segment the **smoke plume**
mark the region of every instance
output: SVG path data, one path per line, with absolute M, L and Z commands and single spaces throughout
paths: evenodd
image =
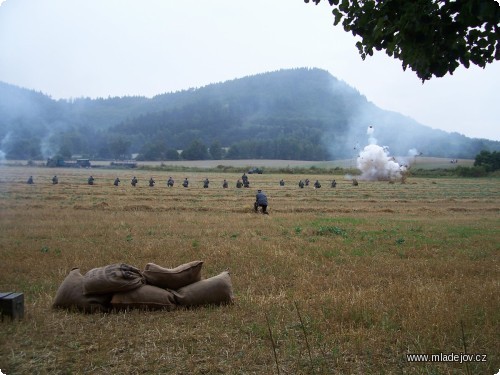
M 359 154 L 357 161 L 357 167 L 362 173 L 360 177 L 361 180 L 394 180 L 402 177 L 402 172 L 406 171 L 407 167 L 399 164 L 394 157 L 389 156 L 389 148 L 385 146 L 383 147 L 377 145 L 377 141 L 374 136 L 374 130 L 373 126 L 369 126 L 367 130 L 367 134 L 369 138 L 369 145 L 365 146 L 363 150 Z
M 6 148 L 10 142 L 11 140 L 11 132 L 8 132 L 5 136 L 0 142 L 0 163 L 2 163 L 5 161 L 6 157 L 6 151 L 5 153 Z

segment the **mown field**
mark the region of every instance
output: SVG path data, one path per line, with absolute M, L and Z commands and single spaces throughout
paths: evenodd
M 0 292 L 23 292 L 25 297 L 25 318 L 19 322 L 5 318 L 0 324 L 0 368 L 4 374 L 396 374 L 495 374 L 500 368 L 498 336 L 500 316 L 499 282 L 500 214 L 500 188 L 499 179 L 435 179 L 409 178 L 406 183 L 363 182 L 356 187 L 341 176 L 309 175 L 250 175 L 251 189 L 235 189 L 235 182 L 242 174 L 108 170 L 53 169 L 21 167 L 0 167 Z M 230 268 L 236 300 L 233 305 L 149 312 L 138 311 L 86 314 L 51 309 L 57 288 L 73 266 L 83 271 L 121 261 L 142 269 L 149 261 L 170 268 L 193 260 L 204 260 L 202 274 L 206 279 Z M 487 355 L 486 362 L 457 363 L 451 362 L 407 362 L 406 354 L 465 353 Z M 264 189 L 269 199 L 269 216 L 252 213 L 256 188 Z M 320 179 L 322 189 L 297 188 L 299 178 Z M 171 190 L 165 186 L 170 174 L 177 183 Z M 94 187 L 85 184 L 90 173 L 97 179 Z M 140 182 L 134 189 L 129 181 L 135 172 Z M 179 183 L 187 176 L 192 185 L 186 190 Z M 157 184 L 152 188 L 146 186 L 152 172 Z M 201 187 L 206 176 L 212 181 L 208 190 Z M 50 184 L 53 174 L 59 175 L 59 185 Z M 229 180 L 230 189 L 221 189 L 222 179 Z M 35 185 L 26 185 L 29 174 L 34 176 Z M 113 186 L 114 177 L 121 177 L 121 186 Z M 335 189 L 328 187 L 334 177 L 338 183 Z M 285 187 L 277 184 L 284 177 Z
M 153 167 L 168 166 L 174 168 L 181 167 L 207 169 L 227 166 L 243 168 L 249 169 L 255 167 L 266 169 L 293 168 L 308 168 L 312 167 L 324 169 L 332 168 L 355 168 L 357 164 L 356 159 L 349 159 L 325 161 L 282 160 L 258 159 L 230 160 L 226 159 L 222 160 L 190 160 L 168 161 L 137 161 L 137 167 Z M 419 156 L 414 157 L 397 157 L 401 162 L 405 162 L 413 167 L 411 169 L 451 169 L 460 166 L 469 167 L 473 166 L 474 160 L 470 159 L 458 159 L 456 163 L 451 163 L 450 158 L 443 158 Z M 111 161 L 97 161 L 91 160 L 91 165 L 99 167 L 110 167 Z M 3 162 L 13 166 L 20 166 L 28 164 L 26 160 L 11 160 Z M 30 163 L 39 166 L 46 166 L 46 160 L 35 160 Z

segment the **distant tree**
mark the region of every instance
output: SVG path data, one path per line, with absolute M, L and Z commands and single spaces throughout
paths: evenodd
M 179 154 L 177 150 L 172 148 L 170 148 L 165 151 L 165 155 L 164 160 L 171 160 L 176 161 L 174 160 L 179 160 Z
M 209 159 L 209 154 L 206 145 L 201 142 L 200 140 L 194 140 L 188 147 L 188 148 L 182 151 L 181 156 L 183 159 L 188 160 L 204 160 Z
M 12 160 L 16 160 L 37 159 L 41 158 L 40 146 L 40 140 L 36 138 L 23 138 L 17 137 L 8 144 L 6 148 L 6 158 Z
M 224 158 L 223 157 L 224 152 L 221 145 L 219 141 L 215 140 L 210 146 L 209 151 L 212 158 L 212 159 L 216 160 L 220 160 Z
M 404 71 L 409 66 L 423 82 L 435 76 L 440 78 L 448 73 L 452 74 L 459 65 L 469 67 L 471 63 L 481 67 L 500 59 L 500 27 L 500 6 L 496 0 L 471 0 L 451 1 L 447 0 L 387 1 L 327 0 L 333 8 L 334 26 L 342 22 L 344 30 L 362 38 L 356 45 L 363 60 L 369 55 L 373 55 L 373 50 L 384 50 L 390 56 L 401 60 Z M 318 4 L 322 0 L 311 0 L 314 4 Z
M 131 146 L 131 142 L 122 137 L 118 137 L 111 140 L 110 139 L 109 146 L 109 150 L 111 154 L 114 159 L 123 159 L 127 158 L 128 150 Z
M 167 150 L 166 144 L 161 140 L 154 142 L 150 143 L 146 143 L 141 149 L 138 156 L 137 155 L 137 160 L 155 161 L 164 160 L 165 158 L 165 154 Z
M 236 144 L 234 144 L 229 147 L 229 148 L 226 155 L 226 158 L 231 159 L 241 159 L 241 155 L 239 146 Z
M 247 140 L 233 144 L 229 149 L 227 155 L 227 159 L 272 159 L 295 160 L 324 160 L 328 159 L 328 154 L 323 145 L 314 144 L 307 140 L 302 140 L 294 138 L 278 138 L 274 140 L 259 141 L 255 140 Z
M 59 145 L 60 153 L 66 155 L 63 155 L 67 158 L 71 158 L 71 154 L 81 154 L 88 150 L 88 141 L 85 135 L 77 129 L 70 128 L 68 131 L 56 133 L 52 138 L 48 140 L 47 144 L 55 143 Z
M 62 158 L 66 159 L 70 159 L 72 156 L 72 152 L 70 146 L 66 144 L 63 144 L 59 149 L 59 150 L 58 154 L 61 155 Z
M 500 152 L 495 151 L 491 152 L 484 150 L 475 156 L 474 167 L 483 167 L 488 172 L 492 172 L 500 169 Z

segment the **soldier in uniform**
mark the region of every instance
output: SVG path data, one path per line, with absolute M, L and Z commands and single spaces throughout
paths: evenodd
M 352 182 L 353 186 L 358 186 L 358 182 L 357 179 L 353 179 Z
M 333 180 L 331 184 L 331 187 L 334 188 L 336 187 L 336 180 Z
M 114 182 L 114 186 L 119 186 L 120 181 L 121 180 L 117 177 Z
M 174 181 L 172 177 L 170 176 L 167 182 L 167 186 L 169 187 L 173 187 L 174 185 Z
M 304 188 L 304 182 L 301 180 L 300 179 L 298 186 L 299 184 L 299 188 Z
M 245 188 L 249 188 L 250 186 L 249 180 L 247 175 L 245 173 L 242 175 L 242 179 L 243 185 Z
M 315 184 L 314 182 L 314 188 L 316 189 L 321 188 L 321 184 L 320 184 L 319 180 L 316 180 Z
M 305 181 L 305 186 L 309 186 L 310 181 L 311 180 L 307 179 Z
M 27 181 L 27 184 L 34 184 L 34 181 L 32 176 L 30 176 Z
M 236 185 L 237 188 L 241 188 L 243 185 L 241 181 L 241 180 L 238 179 Z
M 226 179 L 224 179 L 222 186 L 224 188 L 228 188 L 228 183 Z
M 279 183 L 280 186 L 285 186 L 285 183 L 283 179 L 281 179 Z
M 189 182 L 187 177 L 186 177 L 182 184 L 184 188 L 187 188 L 189 186 Z
M 131 181 L 131 185 L 135 187 L 138 182 L 138 179 L 134 176 Z
M 152 176 L 149 181 L 149 185 L 150 187 L 154 187 L 155 181 Z
M 257 192 L 256 196 L 256 200 L 254 204 L 254 208 L 256 213 L 258 212 L 259 207 L 262 207 L 262 213 L 264 214 L 268 214 L 267 209 L 268 204 L 267 197 L 262 191 L 262 190 L 259 189 Z
M 52 183 L 54 184 L 58 184 L 58 179 L 57 175 L 54 175 L 52 179 Z
M 209 180 L 210 179 L 206 178 L 203 183 L 203 188 L 208 188 L 209 186 Z
M 90 176 L 88 179 L 88 185 L 92 185 L 94 184 L 94 180 L 96 180 L 92 177 L 94 176 Z

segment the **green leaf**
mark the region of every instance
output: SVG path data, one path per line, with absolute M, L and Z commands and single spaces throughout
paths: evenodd
M 333 9 L 332 13 L 335 17 L 334 24 L 335 26 L 339 24 L 343 16 L 343 15 L 337 8 Z

